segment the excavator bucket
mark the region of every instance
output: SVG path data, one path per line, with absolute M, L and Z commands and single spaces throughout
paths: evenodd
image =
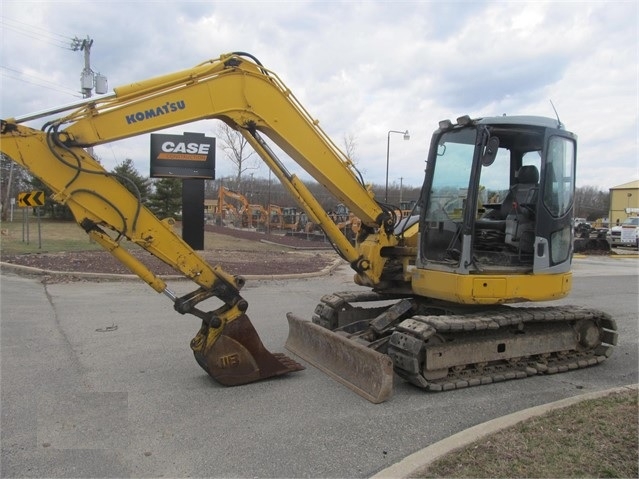
M 390 357 L 348 339 L 327 329 L 288 313 L 287 317 L 289 324 L 289 334 L 285 347 L 290 351 L 324 372 L 363 397 L 375 404 L 383 402 L 392 397 L 393 385 L 393 365 Z
M 228 323 L 221 331 L 217 328 L 211 328 L 204 323 L 198 333 L 191 342 L 191 346 L 198 364 L 212 377 L 221 384 L 227 386 L 240 385 L 305 369 L 302 365 L 281 353 L 272 354 L 264 346 L 247 315 L 243 314 L 236 319 Z

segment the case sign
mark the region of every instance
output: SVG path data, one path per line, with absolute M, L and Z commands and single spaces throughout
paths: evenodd
M 169 177 L 215 179 L 215 138 L 208 137 L 200 133 L 185 133 L 181 135 L 151 134 L 151 166 L 150 177 Z

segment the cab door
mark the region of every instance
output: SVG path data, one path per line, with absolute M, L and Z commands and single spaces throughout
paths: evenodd
M 572 222 L 575 186 L 576 144 L 575 136 L 562 130 L 547 129 L 542 154 L 542 164 L 537 211 L 534 270 L 535 273 L 553 273 L 569 271 L 572 255 L 573 233 Z

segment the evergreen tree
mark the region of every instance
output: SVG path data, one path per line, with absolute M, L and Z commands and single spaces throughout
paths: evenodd
M 151 182 L 149 178 L 141 175 L 136 169 L 131 159 L 126 159 L 121 163 L 119 164 L 110 172 L 116 175 L 115 178 L 121 183 L 135 196 L 139 196 L 142 202 L 144 203 L 148 200 L 151 190 Z
M 154 182 L 155 191 L 151 194 L 147 205 L 152 212 L 157 216 L 161 218 L 174 217 L 180 213 L 182 206 L 182 180 L 178 178 L 162 178 Z

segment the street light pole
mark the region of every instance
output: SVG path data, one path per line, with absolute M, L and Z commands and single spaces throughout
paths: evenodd
M 404 131 L 389 130 L 387 136 L 387 144 L 386 167 L 386 171 L 385 194 L 385 203 L 389 202 L 388 201 L 388 181 L 389 169 L 390 137 L 391 133 L 395 133 L 403 135 L 405 141 L 410 139 L 410 136 L 408 130 Z

